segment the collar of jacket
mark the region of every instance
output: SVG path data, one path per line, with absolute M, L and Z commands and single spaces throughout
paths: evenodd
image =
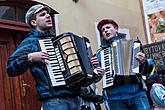
M 35 29 L 31 29 L 28 35 L 28 37 L 32 37 L 45 38 L 49 38 L 50 36 L 50 38 L 56 35 L 54 34 L 56 33 L 51 32 L 53 31 L 42 32 Z
M 111 38 L 108 40 L 108 41 L 103 39 L 101 42 L 100 48 L 101 47 L 102 48 L 106 48 L 110 46 L 111 45 L 113 41 L 117 40 L 124 39 L 123 37 L 119 36 L 115 36 Z

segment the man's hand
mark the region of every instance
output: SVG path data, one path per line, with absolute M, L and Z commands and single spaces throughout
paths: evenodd
M 95 69 L 94 70 L 95 73 L 102 75 L 105 73 L 105 69 L 104 69 L 100 67 L 99 66 L 99 62 L 96 56 L 93 56 L 91 59 L 91 63 L 92 63 Z
M 99 62 L 96 56 L 94 56 L 91 58 L 91 62 L 95 68 L 99 65 Z
M 41 51 L 39 52 L 35 52 L 28 54 L 28 60 L 32 62 L 42 62 L 46 64 L 48 64 L 49 60 L 49 54 L 47 52 Z
M 146 57 L 144 53 L 140 52 L 139 51 L 136 55 L 136 59 L 141 63 L 143 64 L 146 60 Z
M 105 71 L 106 73 L 105 69 L 101 68 L 102 67 L 98 67 L 94 69 L 94 72 L 100 75 L 104 75 Z

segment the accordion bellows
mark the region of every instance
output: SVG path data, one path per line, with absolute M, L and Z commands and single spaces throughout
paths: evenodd
M 135 74 L 139 73 L 139 63 L 137 59 L 135 57 L 138 52 L 140 52 L 140 45 L 141 45 L 140 41 L 136 39 L 131 39 L 133 40 L 117 40 L 113 42 L 110 46 L 111 47 L 106 48 L 101 51 L 101 65 L 106 71 L 104 76 L 103 77 L 103 88 L 105 88 L 113 85 L 114 81 L 114 77 L 117 75 L 120 76 L 124 76 L 137 75 Z

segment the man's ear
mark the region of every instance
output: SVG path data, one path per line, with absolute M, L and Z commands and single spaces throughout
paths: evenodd
M 38 26 L 37 25 L 36 20 L 31 20 L 31 25 L 34 27 Z

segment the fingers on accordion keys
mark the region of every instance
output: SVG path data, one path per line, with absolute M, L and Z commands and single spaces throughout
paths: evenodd
M 44 61 L 45 64 L 48 64 L 49 62 L 48 58 L 47 60 L 46 58 Z
M 93 71 L 97 71 L 97 74 L 104 75 L 105 71 L 106 70 L 100 67 L 98 67 Z
M 95 68 L 98 66 L 99 62 L 96 56 L 94 56 L 91 58 L 91 62 Z

